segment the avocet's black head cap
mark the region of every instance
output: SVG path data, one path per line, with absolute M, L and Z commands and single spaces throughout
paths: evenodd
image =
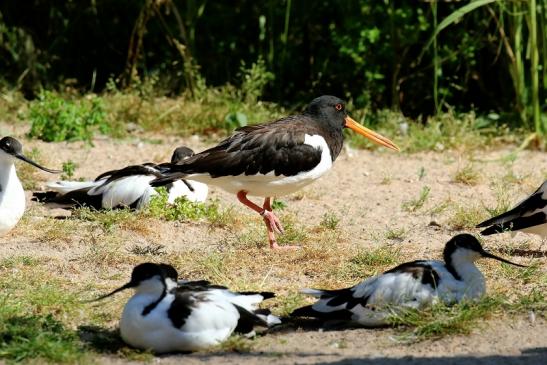
M 474 235 L 463 233 L 465 234 L 459 234 L 450 239 L 446 244 L 443 252 L 443 256 L 446 263 L 451 262 L 451 258 L 454 253 L 458 250 L 464 249 L 472 251 L 477 253 L 481 256 L 486 258 L 490 258 L 513 265 L 521 267 L 526 267 L 526 266 L 515 263 L 512 262 L 497 256 L 485 250 L 484 249 L 478 239 Z
M 22 153 L 22 144 L 16 139 L 12 137 L 8 136 L 0 139 L 0 149 L 7 154 L 26 162 L 40 169 L 50 173 L 59 173 L 62 171 L 57 170 L 53 170 L 42 166 L 28 158 Z
M 176 148 L 172 155 L 171 162 L 173 164 L 175 164 L 185 159 L 194 155 L 194 151 L 191 149 L 185 146 L 181 146 L 181 147 Z
M 143 263 L 134 267 L 131 276 L 131 280 L 123 286 L 116 289 L 111 292 L 96 299 L 94 301 L 102 300 L 115 294 L 126 289 L 138 287 L 142 282 L 150 279 L 158 275 L 163 282 L 164 275 L 164 271 L 159 264 L 151 263 Z
M 376 143 L 391 149 L 399 151 L 399 148 L 391 141 L 385 137 L 365 127 L 358 123 L 349 116 L 346 109 L 346 103 L 341 99 L 337 97 L 329 95 L 323 95 L 313 100 L 306 108 L 303 114 L 310 116 L 325 129 L 338 133 L 342 133 L 343 128 L 349 128 Z
M 168 264 L 162 264 L 164 263 L 160 264 L 159 265 L 161 269 L 162 269 L 164 278 L 168 278 L 173 280 L 176 281 L 178 280 L 178 273 L 176 269 L 172 266 Z

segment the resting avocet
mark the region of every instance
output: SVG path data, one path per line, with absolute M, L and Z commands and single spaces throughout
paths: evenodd
M 48 183 L 47 188 L 52 190 L 45 192 L 37 192 L 33 194 L 35 200 L 53 205 L 62 207 L 87 206 L 97 209 L 111 209 L 125 207 L 140 209 L 148 205 L 152 196 L 157 193 L 150 183 L 154 179 L 162 176 L 162 166 L 151 163 L 146 163 L 141 165 L 133 165 L 117 170 L 109 171 L 101 174 L 93 181 L 60 181 Z M 176 180 L 166 187 L 169 193 L 168 203 L 173 204 L 178 197 L 183 197 L 193 202 L 202 202 L 206 200 L 208 192 L 207 184 L 190 180 Z M 193 155 L 193 150 L 183 146 L 176 149 L 172 156 L 172 163 L 179 162 Z
M 173 267 L 152 263 L 143 263 L 133 269 L 130 282 L 96 300 L 101 300 L 125 289 L 134 288 L 136 292 L 125 305 L 120 322 L 120 333 L 123 340 L 133 347 L 152 350 L 159 353 L 179 351 L 195 351 L 209 348 L 218 344 L 227 339 L 233 332 L 248 333 L 253 331 L 254 326 L 268 326 L 266 319 L 231 301 L 222 289 L 208 287 L 206 282 L 198 282 L 177 284 L 171 273 Z
M 299 190 L 313 182 L 329 171 L 342 149 L 344 139 L 343 128 L 349 128 L 381 145 L 399 151 L 398 147 L 388 139 L 354 121 L 347 113 L 344 101 L 336 97 L 325 95 L 313 100 L 303 113 L 286 117 L 272 122 L 239 128 L 235 133 L 214 147 L 199 153 L 180 163 L 168 165 L 168 176 L 154 181 L 151 185 L 161 185 L 183 177 L 215 185 L 231 193 L 235 194 L 240 202 L 256 212 L 263 218 L 267 229 L 270 249 L 283 248 L 277 245 L 275 234 L 284 232 L 281 223 L 272 210 L 270 198 L 290 194 Z M 264 197 L 263 205 L 259 206 L 248 199 L 247 195 Z
M 544 239 L 547 238 L 547 179 L 535 192 L 516 205 L 515 207 L 508 211 L 495 217 L 489 219 L 477 225 L 477 227 L 489 227 L 480 232 L 483 235 L 489 235 L 497 233 L 501 233 L 507 231 L 517 231 L 539 235 Z
M 458 234 L 446 243 L 443 253 L 444 261 L 419 260 L 402 264 L 384 273 L 367 279 L 352 287 L 338 290 L 325 290 L 305 289 L 301 292 L 318 298 L 316 303 L 295 310 L 291 315 L 297 317 L 313 317 L 328 320 L 340 320 L 364 326 L 378 326 L 387 324 L 390 317 L 405 308 L 422 308 L 440 300 L 448 304 L 462 301 L 463 299 L 474 300 L 485 294 L 486 289 L 485 278 L 475 265 L 475 261 L 482 257 L 491 258 L 514 265 L 525 267 L 494 255 L 484 250 L 478 240 L 470 234 Z
M 19 159 L 49 173 L 58 173 L 59 171 L 46 168 L 40 165 L 23 155 L 21 143 L 15 138 L 7 136 L 0 140 L 0 235 L 3 235 L 10 231 L 18 222 L 24 213 L 26 202 L 25 194 L 21 183 L 17 175 L 15 167 L 15 160 Z
M 272 298 L 276 295 L 272 292 L 256 292 L 252 291 L 238 292 L 233 292 L 224 286 L 213 284 L 205 280 L 194 281 L 178 280 L 178 273 L 173 266 L 166 264 L 159 264 L 164 272 L 166 284 L 169 291 L 178 287 L 178 290 L 191 290 L 215 292 L 223 296 L 229 301 L 255 314 L 266 321 L 269 327 L 281 323 L 279 318 L 271 314 L 269 310 L 259 308 L 260 303 L 267 299 Z

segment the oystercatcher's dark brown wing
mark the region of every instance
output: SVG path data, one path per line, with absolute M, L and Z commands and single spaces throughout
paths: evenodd
M 292 176 L 302 172 L 311 170 L 321 162 L 321 151 L 315 147 L 305 144 L 305 135 L 323 135 L 323 132 L 309 117 L 302 115 L 288 117 L 268 124 L 244 127 L 239 129 L 231 136 L 212 148 L 197 154 L 175 165 L 170 166 L 172 172 L 178 172 L 186 174 L 201 173 L 209 173 L 212 177 L 263 174 L 272 172 L 276 175 Z

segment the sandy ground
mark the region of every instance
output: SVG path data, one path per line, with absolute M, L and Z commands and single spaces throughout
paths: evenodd
M 372 151 L 344 150 L 331 172 L 296 196 L 282 198 L 289 206 L 281 215 L 293 213 L 303 225 L 317 226 L 326 212 L 332 212 L 341 218 L 344 240 L 356 247 L 371 247 L 385 241 L 385 232 L 390 229 L 405 229 L 404 238 L 390 243 L 401 246 L 405 260 L 438 257 L 445 242 L 457 232 L 451 228 L 449 211 L 435 213 L 435 208 L 448 201 L 460 206 L 495 206 L 497 184 L 511 172 L 518 182 L 506 186 L 512 203 L 535 189 L 547 177 L 547 157 L 546 153 L 527 151 L 518 152 L 513 163 L 504 162 L 512 149 L 508 148 L 488 151 L 454 151 L 439 153 L 398 154 L 383 150 Z M 382 365 L 417 364 L 538 364 L 547 362 L 547 323 L 544 313 L 533 316 L 522 314 L 511 317 L 510 321 L 491 321 L 467 335 L 452 336 L 439 340 L 408 344 L 396 340 L 394 329 L 363 329 L 319 330 L 315 328 L 281 328 L 258 338 L 250 353 L 204 353 L 156 357 L 152 362 L 166 364 L 183 362 L 187 364 L 209 363 L 232 364 L 359 364 Z M 69 159 L 77 163 L 76 177 L 93 177 L 106 170 L 147 161 L 166 161 L 175 147 L 183 143 L 198 150 L 210 144 L 197 137 L 185 139 L 153 135 L 162 144 L 148 143 L 145 139 L 117 141 L 98 139 L 92 147 L 79 143 L 48 144 L 36 141 L 24 141 L 24 149 L 38 147 L 48 167 L 56 168 Z M 120 283 L 120 275 L 114 283 L 111 276 L 75 267 L 71 262 L 88 250 L 87 244 L 75 231 L 73 240 L 49 245 L 18 226 L 10 235 L 0 238 L 2 242 L 1 258 L 24 254 L 51 259 L 69 270 L 74 280 L 100 280 L 110 287 Z M 129 245 L 136 243 L 161 243 L 169 253 L 183 253 L 187 250 L 215 251 L 230 237 L 231 233 L 223 230 L 210 230 L 195 223 L 163 223 L 145 236 L 131 235 Z M 267 283 L 282 285 L 284 280 L 300 287 L 315 285 L 322 268 L 310 273 L 295 270 L 295 275 L 275 270 L 279 253 L 273 255 Z M 515 237 L 505 234 L 486 238 L 485 243 L 488 247 L 505 247 L 508 243 L 525 244 L 531 250 L 542 252 L 541 269 L 547 270 L 545 255 L 547 248 L 538 238 L 521 235 Z M 480 173 L 479 183 L 474 186 L 453 182 L 456 172 L 471 162 Z M 222 205 L 235 207 L 234 214 L 251 216 L 246 208 L 238 206 L 234 197 L 212 186 L 211 197 L 219 199 Z M 432 189 L 424 207 L 416 212 L 409 212 L 401 208 L 402 202 L 417 198 L 425 185 Z M 22 135 L 24 128 L 0 125 L 1 134 Z M 32 207 L 30 220 L 40 220 L 40 214 L 49 214 L 29 201 Z M 129 363 L 124 359 L 110 355 L 100 360 L 105 363 Z M 269 255 L 264 237 L 257 237 L 257 241 L 264 240 L 264 246 L 257 249 L 259 255 Z M 513 255 L 512 260 L 530 264 L 531 257 Z M 126 273 L 130 268 L 129 264 L 124 267 L 111 268 L 111 272 Z M 488 284 L 495 286 L 494 279 L 489 277 Z M 45 180 L 51 176 L 39 174 Z

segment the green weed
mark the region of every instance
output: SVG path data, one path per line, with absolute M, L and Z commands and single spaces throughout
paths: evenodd
M 191 202 L 183 197 L 176 199 L 174 204 L 168 204 L 168 192 L 163 188 L 157 189 L 158 194 L 152 197 L 151 201 L 148 207 L 142 211 L 143 215 L 169 221 L 193 221 L 203 219 L 208 220 L 212 226 L 221 227 L 229 224 L 233 221 L 231 211 L 231 209 L 222 210 L 219 205 L 218 201 L 214 200 L 207 203 L 201 203 Z
M 395 312 L 390 319 L 391 324 L 397 326 L 409 326 L 413 328 L 409 329 L 402 329 L 403 333 L 401 337 L 404 340 L 418 341 L 433 338 L 439 338 L 449 335 L 469 333 L 475 326 L 477 322 L 482 319 L 487 318 L 503 308 L 504 301 L 499 297 L 485 297 L 477 302 L 466 301 L 450 306 L 440 303 L 434 305 L 425 309 L 415 310 L 411 309 Z
M 77 167 L 77 164 L 71 160 L 67 160 L 69 161 L 63 162 L 62 167 L 63 174 L 61 176 L 61 180 L 68 180 L 72 178 Z
M 408 212 L 414 212 L 421 208 L 424 205 L 428 198 L 431 188 L 427 186 L 424 186 L 420 192 L 420 194 L 418 198 L 403 202 L 402 205 L 403 210 L 407 211 Z
M 320 223 L 320 226 L 326 228 L 326 229 L 335 230 L 340 222 L 340 218 L 334 213 L 328 212 L 324 214 Z
M 32 123 L 29 136 L 51 142 L 82 140 L 91 142 L 94 133 L 97 129 L 104 134 L 109 131 L 109 126 L 106 120 L 106 115 L 102 99 L 97 97 L 83 98 L 77 101 L 67 100 L 58 95 L 48 91 L 43 91 L 39 96 L 39 98 L 30 104 L 28 117 Z
M 453 181 L 455 182 L 473 186 L 478 184 L 480 180 L 480 175 L 478 171 L 474 168 L 473 164 L 466 164 L 463 168 L 459 169 L 454 176 Z

